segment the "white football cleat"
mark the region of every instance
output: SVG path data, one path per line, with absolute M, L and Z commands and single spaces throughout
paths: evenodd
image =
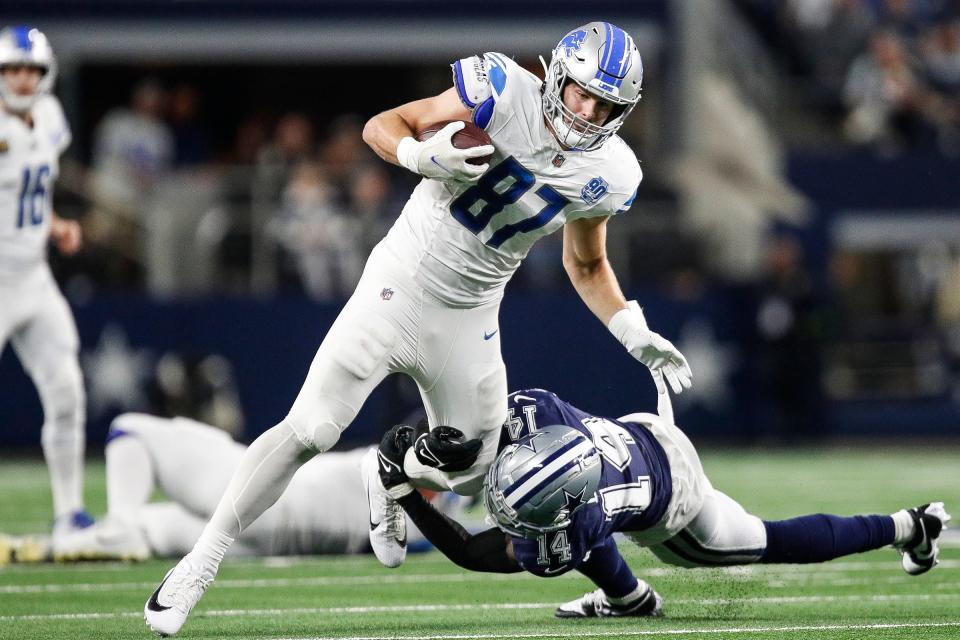
M 370 542 L 377 559 L 388 568 L 398 567 L 404 562 L 407 550 L 406 518 L 404 511 L 397 501 L 390 497 L 379 478 L 379 461 L 376 449 L 371 449 L 362 461 L 361 472 L 369 506 Z
M 942 531 L 951 517 L 946 511 L 942 502 L 935 502 L 906 510 L 914 520 L 915 532 L 911 540 L 897 547 L 902 555 L 902 567 L 909 575 L 920 575 L 932 569 L 938 562 L 939 549 L 938 539 Z
M 108 516 L 89 527 L 67 534 L 61 542 L 72 550 L 76 559 L 89 560 L 107 560 L 144 561 L 152 555 L 145 536 L 138 527 L 124 523 L 117 519 Z
M 189 614 L 199 601 L 206 590 L 215 578 L 194 565 L 187 555 L 175 567 L 170 570 L 144 606 L 144 619 L 149 629 L 162 636 L 175 635 L 186 621 Z
M 653 617 L 662 615 L 663 599 L 654 589 L 644 582 L 639 582 L 647 588 L 633 602 L 623 605 L 616 605 L 609 602 L 602 589 L 597 589 L 575 600 L 565 603 L 556 609 L 555 616 L 561 618 L 618 617 Z
M 52 556 L 55 561 L 72 561 L 82 559 L 81 549 L 74 545 L 79 540 L 73 535 L 90 527 L 94 524 L 94 520 L 86 511 L 77 511 L 60 517 L 55 520 L 51 536 Z

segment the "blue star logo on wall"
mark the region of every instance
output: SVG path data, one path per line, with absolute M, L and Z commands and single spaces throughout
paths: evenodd
M 102 330 L 96 347 L 83 353 L 82 360 L 88 392 L 89 408 L 92 416 L 99 416 L 111 409 L 123 411 L 145 408 L 148 403 L 142 386 L 150 378 L 152 367 L 152 358 L 147 350 L 132 347 L 123 328 L 116 324 L 109 324 Z
M 676 402 L 682 406 L 699 405 L 706 409 L 718 412 L 726 410 L 732 404 L 732 390 L 730 384 L 730 378 L 737 366 L 738 356 L 736 347 L 728 343 L 721 343 L 717 339 L 712 326 L 705 321 L 696 320 L 683 325 L 676 346 L 687 358 L 695 377 L 695 383 L 691 389 L 677 397 Z

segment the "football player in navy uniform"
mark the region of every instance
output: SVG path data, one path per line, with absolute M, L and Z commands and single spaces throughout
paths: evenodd
M 543 389 L 529 389 L 510 394 L 510 418 L 503 427 L 500 451 L 488 473 L 483 497 L 498 527 L 473 535 L 429 506 L 406 481 L 400 461 L 411 444 L 412 428 L 400 424 L 385 435 L 379 451 L 382 482 L 394 492 L 412 520 L 434 545 L 458 565 L 471 570 L 509 573 L 524 571 L 548 578 L 575 569 L 591 579 L 599 588 L 557 608 L 557 617 L 651 616 L 660 614 L 663 601 L 650 585 L 635 576 L 620 554 L 613 533 L 620 533 L 667 563 L 684 567 L 711 567 L 765 563 L 813 563 L 891 545 L 901 551 L 903 570 L 912 575 L 922 574 L 937 564 L 938 538 L 949 517 L 940 501 L 888 515 L 841 516 L 816 514 L 780 521 L 764 521 L 712 486 L 689 439 L 674 425 L 668 392 L 660 392 L 658 414 L 636 413 L 615 420 L 586 413 Z

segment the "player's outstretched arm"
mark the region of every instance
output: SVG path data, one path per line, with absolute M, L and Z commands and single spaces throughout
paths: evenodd
M 627 302 L 622 292 L 606 255 L 606 217 L 576 220 L 565 224 L 563 240 L 563 263 L 571 282 L 583 301 L 635 358 L 654 372 L 660 372 L 663 376 L 654 376 L 660 392 L 665 391 L 664 378 L 677 394 L 690 387 L 692 374 L 685 358 L 673 344 L 648 328 L 641 309 L 635 301 Z
M 495 150 L 488 145 L 459 150 L 452 143 L 452 136 L 465 126 L 458 122 L 452 122 L 428 139 L 422 142 L 415 139 L 416 133 L 425 129 L 432 124 L 449 120 L 458 121 L 469 121 L 472 113 L 462 104 L 456 90 L 452 88 L 436 96 L 408 103 L 376 115 L 367 122 L 363 131 L 363 139 L 380 157 L 389 162 L 404 167 L 421 176 L 438 179 L 475 180 L 487 170 L 488 164 L 476 165 L 468 163 L 470 159 L 490 154 Z
M 501 531 L 495 528 L 473 536 L 457 522 L 438 511 L 411 486 L 403 470 L 403 461 L 407 451 L 414 445 L 415 429 L 406 425 L 396 425 L 383 436 L 378 452 L 380 479 L 386 489 L 398 502 L 427 539 L 454 563 L 468 570 L 503 573 L 522 571 L 512 554 L 508 537 Z M 476 457 L 478 440 L 463 441 L 461 432 L 449 427 L 439 427 L 433 430 L 445 429 L 431 446 L 432 456 L 441 458 L 440 462 L 461 461 Z M 424 442 L 423 437 L 416 442 Z
M 474 535 L 470 533 L 457 522 L 438 511 L 415 490 L 398 501 L 428 541 L 458 566 L 471 571 L 501 573 L 515 573 L 523 570 L 512 555 L 510 541 L 507 535 L 497 528 L 493 528 Z

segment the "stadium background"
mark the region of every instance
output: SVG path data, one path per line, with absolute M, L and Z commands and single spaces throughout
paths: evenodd
M 678 399 L 678 423 L 703 440 L 774 445 L 868 437 L 958 442 L 960 423 L 960 40 L 955 3 L 946 0 L 730 1 L 522 2 L 447 3 L 430 1 L 64 2 L 4 2 L 2 23 L 34 23 L 50 37 L 60 64 L 58 91 L 75 134 L 54 199 L 59 214 L 81 220 L 88 244 L 77 258 L 50 257 L 78 321 L 89 404 L 88 448 L 99 450 L 111 417 L 128 410 L 191 415 L 250 439 L 282 417 L 297 392 L 317 345 L 355 281 L 366 253 L 395 218 L 415 178 L 374 158 L 359 140 L 363 121 L 382 109 L 447 88 L 450 61 L 486 50 L 506 52 L 535 72 L 561 34 L 595 17 L 618 23 L 634 36 L 645 61 L 644 98 L 623 132 L 642 162 L 645 178 L 633 210 L 610 224 L 609 250 L 624 290 L 643 304 L 652 327 L 677 343 L 692 363 L 696 386 Z M 546 386 L 589 411 L 617 415 L 653 405 L 650 379 L 579 302 L 562 272 L 558 237 L 538 244 L 508 289 L 500 319 L 510 387 Z M 41 418 L 37 395 L 8 348 L 0 361 L 0 446 L 4 452 L 37 447 Z M 385 427 L 418 409 L 413 385 L 392 377 L 372 397 L 343 441 L 372 442 Z

